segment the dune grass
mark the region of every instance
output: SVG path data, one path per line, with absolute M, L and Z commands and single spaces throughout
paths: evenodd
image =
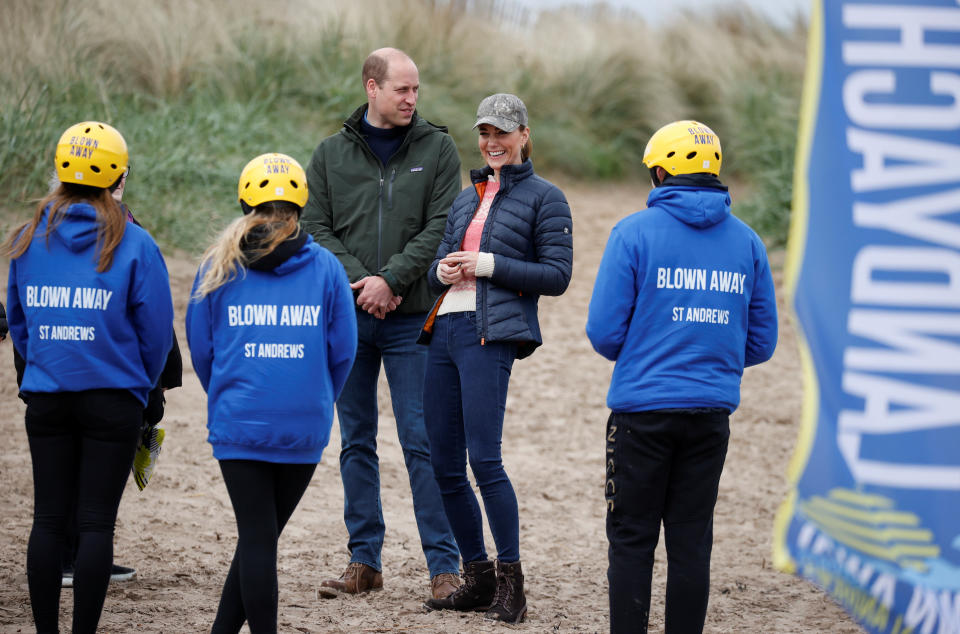
M 283 151 L 306 163 L 318 140 L 338 129 L 343 119 L 364 100 L 358 69 L 369 50 L 386 44 L 403 48 L 417 61 L 421 72 L 420 115 L 450 128 L 466 168 L 479 160 L 472 123 L 477 102 L 488 93 L 502 91 L 520 94 L 530 110 L 538 171 L 586 180 L 648 178 L 640 160 L 648 135 L 665 122 L 690 116 L 711 124 L 725 145 L 724 178 L 748 182 L 750 197 L 735 206 L 774 245 L 785 242 L 806 27 L 778 28 L 740 6 L 705 14 L 682 13 L 655 29 L 631 11 L 601 8 L 548 12 L 535 16 L 510 0 L 399 0 L 389 3 L 355 0 L 345 7 L 331 0 L 87 0 L 12 0 L 0 16 L 0 156 L 0 205 L 5 225 L 30 213 L 30 201 L 46 192 L 56 139 L 68 125 L 89 118 L 114 124 L 129 142 L 132 169 L 126 198 L 140 218 L 164 244 L 194 251 L 235 211 L 235 181 L 244 162 L 260 152 Z

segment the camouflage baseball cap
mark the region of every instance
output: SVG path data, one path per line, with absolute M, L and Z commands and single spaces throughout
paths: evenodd
M 511 132 L 521 125 L 528 126 L 528 116 L 526 108 L 521 99 L 515 95 L 503 93 L 498 93 L 487 97 L 480 103 L 477 113 L 477 120 L 473 128 L 485 123 L 493 125 L 506 132 Z

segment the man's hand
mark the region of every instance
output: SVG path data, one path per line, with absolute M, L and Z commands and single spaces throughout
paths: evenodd
M 396 309 L 402 301 L 402 297 L 394 294 L 385 280 L 379 276 L 367 276 L 351 284 L 352 290 L 360 290 L 357 300 L 357 304 L 362 309 L 380 319 L 384 318 L 386 314 Z

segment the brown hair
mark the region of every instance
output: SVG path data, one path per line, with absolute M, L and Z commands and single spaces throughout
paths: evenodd
M 528 136 L 526 143 L 522 146 L 521 151 L 521 162 L 526 161 L 530 156 L 532 152 L 532 137 Z M 522 124 L 517 127 L 521 132 L 527 128 Z
M 362 82 L 365 87 L 369 80 L 373 79 L 378 86 L 382 86 L 387 76 L 389 65 L 387 58 L 375 52 L 367 57 L 362 68 Z
M 66 216 L 67 209 L 73 204 L 86 203 L 95 208 L 97 221 L 97 272 L 106 272 L 112 265 L 114 252 L 122 240 L 126 227 L 127 220 L 124 211 L 107 189 L 61 182 L 52 192 L 39 201 L 32 219 L 16 228 L 11 232 L 0 248 L 2 255 L 15 259 L 21 256 L 29 249 L 38 226 L 46 214 L 47 222 L 45 237 L 48 242 L 50 235 Z
M 362 69 L 362 80 L 364 88 L 370 79 L 373 79 L 379 87 L 383 87 L 383 82 L 388 78 L 390 64 L 394 61 L 406 59 L 413 63 L 412 58 L 400 49 L 389 47 L 384 47 L 371 52 L 364 62 Z
M 193 300 L 199 300 L 238 276 L 244 274 L 249 261 L 242 247 L 244 238 L 252 231 L 260 227 L 266 227 L 265 235 L 257 237 L 259 248 L 252 252 L 255 260 L 273 251 L 280 243 L 299 233 L 299 207 L 291 203 L 276 202 L 267 202 L 256 207 L 253 213 L 246 214 L 229 224 L 220 234 L 202 256 L 200 269 L 205 271 L 193 296 Z

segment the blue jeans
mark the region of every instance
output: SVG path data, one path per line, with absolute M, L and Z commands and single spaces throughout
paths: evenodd
M 424 393 L 426 427 L 430 439 L 432 463 L 447 514 L 464 562 L 488 559 L 483 540 L 482 518 L 476 497 L 467 478 L 466 467 L 467 457 L 480 491 L 500 561 L 511 562 L 519 561 L 519 519 L 516 495 L 502 464 L 501 445 L 506 396 L 513 362 L 516 356 L 516 344 L 491 341 L 481 346 L 475 325 L 476 313 L 458 312 L 440 316 L 436 320 L 430 345 Z
M 408 472 L 417 524 L 431 577 L 444 573 L 457 573 L 459 569 L 459 554 L 445 514 L 430 462 L 429 445 L 424 427 L 422 395 L 427 349 L 416 342 L 426 315 L 390 313 L 382 320 L 357 309 L 358 348 L 355 362 L 337 403 L 342 443 L 340 466 L 345 495 L 344 518 L 349 534 L 350 559 L 382 571 L 381 553 L 385 530 L 380 494 L 379 461 L 376 453 L 378 424 L 377 382 L 382 362 L 389 385 L 398 434 Z

